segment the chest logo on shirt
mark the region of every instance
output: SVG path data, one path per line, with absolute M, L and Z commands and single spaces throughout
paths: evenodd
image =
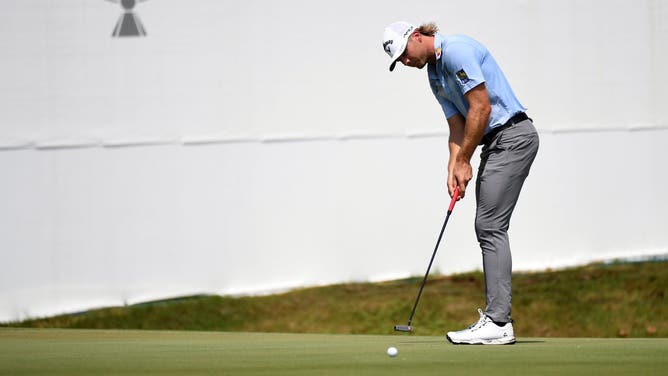
M 462 68 L 461 70 L 457 71 L 456 74 L 457 77 L 462 84 L 465 84 L 469 82 L 470 80 L 466 73 Z

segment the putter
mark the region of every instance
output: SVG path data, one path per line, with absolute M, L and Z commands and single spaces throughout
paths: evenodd
M 453 194 L 448 210 L 433 253 L 423 280 L 413 307 L 410 315 L 408 321 L 407 325 L 395 325 L 394 328 L 395 331 L 407 332 L 412 332 L 413 328 L 411 324 L 417 306 L 428 277 L 430 270 L 441 240 L 443 236 L 445 228 L 448 222 L 448 220 L 454 208 L 456 202 L 459 197 L 459 191 L 458 187 L 456 187 Z

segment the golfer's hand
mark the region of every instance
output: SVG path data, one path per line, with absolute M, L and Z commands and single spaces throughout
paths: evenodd
M 448 181 L 448 187 L 451 197 L 455 187 L 459 187 L 459 192 L 460 198 L 464 198 L 466 188 L 469 182 L 472 178 L 472 168 L 469 162 L 463 161 L 457 161 L 454 166 L 453 173 L 449 176 Z M 451 187 L 450 176 L 452 176 L 453 183 Z
M 457 185 L 455 180 L 453 171 L 449 171 L 447 181 L 447 185 L 449 196 L 452 198 L 454 194 L 455 189 Z M 458 199 L 458 201 L 461 197 L 461 195 Z

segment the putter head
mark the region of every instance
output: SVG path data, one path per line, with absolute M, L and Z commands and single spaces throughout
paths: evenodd
M 394 328 L 395 331 L 408 332 L 412 332 L 412 326 L 408 325 L 395 325 Z

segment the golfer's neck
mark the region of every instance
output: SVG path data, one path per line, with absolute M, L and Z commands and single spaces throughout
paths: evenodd
M 434 36 L 424 36 L 426 47 L 428 54 L 427 63 L 432 64 L 436 62 L 436 58 L 434 46 Z

